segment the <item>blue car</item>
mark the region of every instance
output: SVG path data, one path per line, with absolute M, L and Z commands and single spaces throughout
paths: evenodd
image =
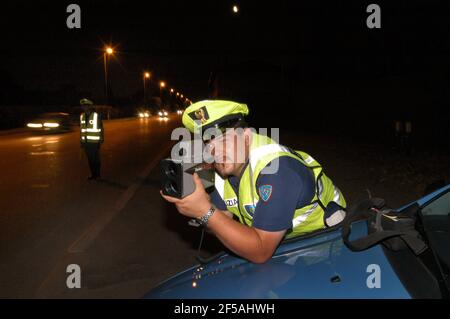
M 449 298 L 450 284 L 450 184 L 410 204 L 394 210 L 400 216 L 413 205 L 419 208 L 422 222 L 418 231 L 429 249 L 417 256 L 409 249 L 391 250 L 384 244 L 378 244 L 361 251 L 353 251 L 344 244 L 341 227 L 333 228 L 284 242 L 280 245 L 272 258 L 264 264 L 254 264 L 231 254 L 224 254 L 205 264 L 199 264 L 178 274 L 167 280 L 146 294 L 144 298 L 185 299 L 206 298 L 210 299 L 285 298 L 394 298 L 398 299 L 421 298 Z M 369 224 L 366 219 L 351 223 L 351 239 L 363 238 L 368 235 Z

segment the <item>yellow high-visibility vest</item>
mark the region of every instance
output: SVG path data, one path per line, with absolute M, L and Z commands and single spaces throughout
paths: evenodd
M 262 170 L 270 163 L 273 170 L 276 168 L 276 159 L 286 155 L 299 161 L 312 170 L 315 180 L 315 195 L 308 205 L 296 209 L 292 221 L 292 226 L 286 233 L 285 238 L 290 238 L 321 229 L 326 227 L 324 220 L 325 209 L 330 202 L 334 201 L 344 209 L 347 205 L 341 192 L 324 173 L 320 164 L 307 153 L 300 151 L 292 151 L 288 148 L 282 145 L 276 143 L 268 137 L 253 133 L 250 149 L 249 162 L 244 171 L 240 180 L 238 194 L 236 194 L 228 179 L 223 179 L 216 172 L 215 179 L 215 187 L 225 203 L 228 211 L 234 214 L 243 225 L 252 226 L 253 214 L 256 206 L 259 200 L 259 196 L 256 185 L 258 177 Z

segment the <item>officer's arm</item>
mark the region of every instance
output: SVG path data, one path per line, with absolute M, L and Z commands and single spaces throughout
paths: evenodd
M 233 218 L 233 214 L 230 212 L 226 210 L 227 211 L 221 211 L 229 218 Z
M 99 125 L 103 132 L 103 119 L 101 114 L 99 112 Z
M 232 223 L 220 222 L 216 224 L 212 223 L 210 226 L 216 234 L 224 243 L 229 248 L 240 255 L 254 262 L 263 262 L 269 259 L 272 255 L 285 234 L 286 230 L 292 227 L 292 220 L 297 207 L 302 207 L 310 203 L 314 195 L 314 181 L 310 171 L 295 159 L 287 157 L 282 157 L 279 162 L 279 167 L 276 174 L 270 173 L 260 174 L 256 184 L 257 188 L 260 193 L 260 199 L 255 208 L 254 212 L 254 216 L 251 228 L 240 224 L 237 226 Z M 227 227 L 227 229 L 223 229 L 219 227 Z M 292 187 L 292 185 L 297 185 L 297 187 Z
M 218 208 L 210 218 L 208 224 L 208 229 L 212 231 L 221 241 L 224 245 L 235 253 L 255 263 L 263 263 L 270 259 L 285 233 L 285 230 L 277 231 L 266 231 L 256 228 L 247 226 L 240 223 L 229 217 L 230 212 Z M 181 199 L 179 199 L 161 194 L 164 199 L 175 204 L 179 212 L 185 216 L 198 218 L 204 215 L 211 205 L 210 199 L 208 195 L 205 191 L 202 183 L 197 174 L 194 174 L 194 181 L 196 185 L 196 190 L 192 194 Z
M 80 122 L 80 138 L 79 138 L 81 146 L 84 146 L 82 145 L 86 142 L 82 140 L 83 132 L 82 134 L 83 122 L 82 124 L 83 115 L 80 115 L 79 124 Z
M 208 227 L 221 241 L 226 247 L 238 255 L 243 257 L 254 263 L 263 263 L 271 258 L 275 250 L 285 235 L 286 230 L 273 232 L 266 231 L 244 225 L 232 219 L 227 216 L 227 211 L 216 210 L 209 220 Z
M 98 113 L 98 128 L 100 128 L 101 129 L 100 134 L 100 142 L 103 143 L 104 141 L 104 134 L 103 121 L 101 113 Z

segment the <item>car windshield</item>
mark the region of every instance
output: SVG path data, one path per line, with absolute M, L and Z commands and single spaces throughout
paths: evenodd
M 422 215 L 425 216 L 444 216 L 449 217 L 450 211 L 450 191 L 447 191 L 447 192 L 440 196 L 425 204 L 422 208 Z
M 440 267 L 439 267 L 443 277 L 444 278 L 449 278 L 450 274 L 450 189 L 449 189 L 438 197 L 422 206 L 421 212 L 424 229 L 429 245 L 433 251 L 433 252 Z M 450 280 L 448 279 L 444 282 L 450 291 Z

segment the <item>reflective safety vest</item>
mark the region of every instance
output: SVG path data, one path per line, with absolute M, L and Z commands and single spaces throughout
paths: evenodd
M 82 113 L 80 116 L 80 128 L 81 132 L 80 137 L 80 141 L 83 143 L 99 143 L 103 142 L 103 128 L 102 124 L 99 119 L 98 112 L 93 112 L 89 114 L 89 119 L 86 119 L 86 114 Z
M 276 172 L 278 161 L 275 160 L 282 156 L 287 156 L 297 160 L 312 170 L 315 180 L 315 195 L 309 204 L 303 207 L 298 207 L 295 211 L 292 221 L 292 227 L 286 231 L 285 238 L 291 238 L 320 229 L 325 228 L 324 215 L 325 209 L 332 200 L 345 209 L 346 203 L 341 192 L 323 172 L 322 167 L 316 160 L 306 153 L 301 151 L 293 151 L 286 147 L 276 143 L 268 137 L 253 133 L 249 157 L 249 161 L 245 168 L 240 180 L 238 194 L 236 194 L 228 179 L 224 179 L 216 173 L 215 178 L 215 187 L 225 203 L 228 211 L 234 214 L 243 225 L 252 226 L 255 208 L 259 200 L 259 196 L 256 185 L 258 177 L 262 170 L 267 166 L 267 168 L 264 173 L 268 171 Z

